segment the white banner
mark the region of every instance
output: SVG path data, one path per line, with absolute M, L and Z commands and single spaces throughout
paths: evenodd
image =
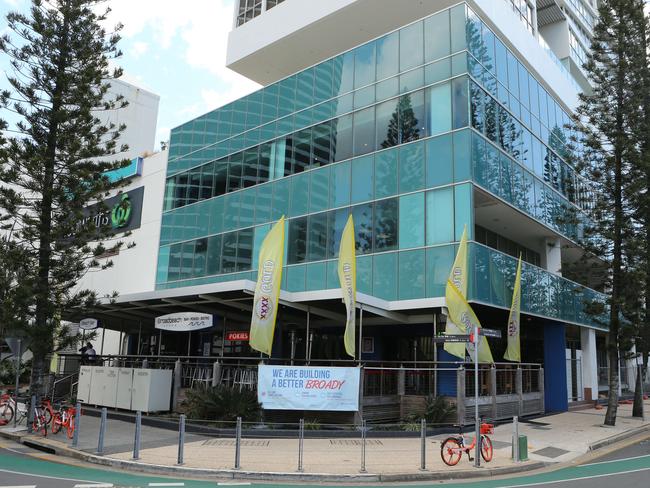
M 155 329 L 178 332 L 188 332 L 210 328 L 213 324 L 213 319 L 212 315 L 192 312 L 181 312 L 158 317 L 155 318 Z
M 305 367 L 260 365 L 258 373 L 258 400 L 264 409 L 271 410 L 304 410 L 327 411 L 359 411 L 359 396 L 360 368 L 324 367 Z
M 81 320 L 79 323 L 79 328 L 83 330 L 94 330 L 98 328 L 98 320 L 93 318 L 88 318 Z

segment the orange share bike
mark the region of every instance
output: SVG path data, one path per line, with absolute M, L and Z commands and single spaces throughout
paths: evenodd
M 450 466 L 456 465 L 461 459 L 464 452 L 467 453 L 469 461 L 473 460 L 471 454 L 476 445 L 476 438 L 473 439 L 470 445 L 466 445 L 465 441 L 465 437 L 462 431 L 462 426 L 459 426 L 459 435 L 452 436 L 444 440 L 441 445 L 441 457 L 444 463 Z M 487 434 L 494 434 L 494 424 L 481 423 L 480 430 L 480 448 L 481 456 L 486 462 L 490 462 L 493 457 L 493 448 L 492 443 Z
M 76 408 L 72 405 L 67 407 L 63 407 L 54 413 L 52 420 L 51 430 L 53 434 L 58 434 L 64 427 L 66 430 L 67 436 L 70 440 L 74 437 Z

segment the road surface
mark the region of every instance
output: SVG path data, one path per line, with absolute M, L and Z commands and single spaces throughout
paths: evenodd
M 133 488 L 166 487 L 203 488 L 220 486 L 263 486 L 267 488 L 279 488 L 287 486 L 306 486 L 306 482 L 292 485 L 274 484 L 257 485 L 240 481 L 222 482 L 160 477 L 101 469 L 87 464 L 66 464 L 57 462 L 57 458 L 9 441 L 0 441 L 0 488 L 113 488 L 126 487 Z M 593 463 L 530 475 L 501 479 L 494 478 L 448 483 L 455 488 L 516 488 L 529 486 L 539 488 L 650 488 L 650 436 L 629 446 L 612 452 Z M 432 487 L 447 483 L 431 482 L 408 486 Z

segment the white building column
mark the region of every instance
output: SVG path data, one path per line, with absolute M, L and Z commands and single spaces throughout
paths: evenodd
M 596 331 L 593 329 L 582 327 L 580 331 L 582 358 L 582 377 L 583 389 L 591 389 L 591 399 L 595 401 L 598 397 L 598 366 L 596 348 Z M 584 399 L 589 399 L 587 394 Z
M 542 265 L 547 271 L 556 275 L 560 276 L 562 275 L 561 242 L 559 238 L 544 238 L 544 253 L 542 256 Z

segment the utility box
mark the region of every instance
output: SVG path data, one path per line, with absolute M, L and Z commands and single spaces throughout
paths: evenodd
M 169 411 L 172 385 L 172 370 L 133 369 L 133 382 L 131 404 L 131 410 L 144 412 Z
M 528 461 L 528 444 L 526 435 L 519 435 L 518 442 L 518 453 L 519 459 L 514 461 Z M 514 445 L 513 447 L 511 456 L 514 460 Z
M 118 368 L 118 372 L 116 400 L 116 408 L 120 409 L 129 410 L 131 409 L 133 382 L 133 368 Z
M 88 398 L 86 403 L 94 405 L 102 405 L 104 395 L 104 391 L 106 386 L 106 367 L 99 367 L 95 366 L 97 367 L 92 367 L 92 373 L 89 398 Z
M 82 403 L 88 403 L 90 399 L 90 395 L 92 379 L 93 367 L 89 366 L 81 366 L 80 369 L 77 388 L 77 400 Z

